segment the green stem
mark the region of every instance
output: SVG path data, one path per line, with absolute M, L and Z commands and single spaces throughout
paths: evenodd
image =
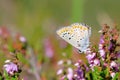
M 86 0 L 72 0 L 72 11 L 71 18 L 71 22 L 80 22 L 82 19 L 83 15 L 83 11 L 84 1 Z

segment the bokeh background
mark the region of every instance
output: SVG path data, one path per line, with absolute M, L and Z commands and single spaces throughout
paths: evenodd
M 35 55 L 37 59 L 38 64 L 44 64 L 40 74 L 46 78 L 43 79 L 48 80 L 53 80 L 57 79 L 56 72 L 56 64 L 58 60 L 63 59 L 62 53 L 66 53 L 67 54 L 69 58 L 74 57 L 76 57 L 72 54 L 72 47 L 63 41 L 57 36 L 56 31 L 64 26 L 67 26 L 73 23 L 80 22 L 78 23 L 83 23 L 87 24 L 92 27 L 92 30 L 91 43 L 96 44 L 99 40 L 99 35 L 98 31 L 101 29 L 101 25 L 105 24 L 105 23 L 111 26 L 116 25 L 117 25 L 119 29 L 120 21 L 120 4 L 119 6 L 120 0 L 0 0 L 0 26 L 3 27 L 3 26 L 8 28 L 9 29 L 13 32 L 18 32 L 24 36 L 27 40 L 28 44 L 32 47 L 35 52 Z M 46 54 L 46 45 L 52 47 L 53 52 L 51 54 L 52 57 L 48 57 Z M 28 73 L 21 73 L 25 75 Z M 1 59 L 4 56 L 0 56 Z M 50 51 L 47 52 L 50 53 Z

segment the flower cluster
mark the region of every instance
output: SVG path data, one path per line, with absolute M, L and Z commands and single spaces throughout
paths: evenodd
M 74 77 L 73 75 L 72 80 L 87 80 L 85 79 L 90 80 L 106 80 L 104 79 L 111 80 L 117 80 L 118 78 L 118 74 L 120 71 L 120 64 L 119 60 L 120 56 L 120 47 L 119 47 L 120 45 L 118 41 L 119 33 L 115 26 L 112 28 L 105 24 L 102 29 L 102 30 L 98 31 L 101 33 L 100 40 L 98 45 L 98 49 L 96 46 L 89 46 L 89 47 L 86 51 L 85 56 L 86 54 L 87 61 L 88 63 L 87 64 L 83 63 L 80 59 L 74 66 L 78 67 L 77 68 L 73 73 Z M 89 78 L 88 76 L 89 73 Z
M 119 34 L 117 29 L 114 27 L 115 28 L 111 28 L 107 25 L 104 25 L 102 30 L 98 31 L 101 33 L 100 40 L 98 48 L 98 51 L 93 48 L 88 48 L 88 50 L 86 52 L 86 57 L 88 60 L 89 66 L 93 71 L 95 66 L 99 66 L 101 69 L 102 70 L 107 70 L 108 68 L 108 72 L 109 74 L 107 75 L 110 75 L 109 80 L 112 76 L 113 79 L 115 77 L 116 73 L 120 71 L 119 69 L 119 65 L 117 61 L 118 59 L 117 57 L 119 50 L 116 50 L 116 47 L 117 49 L 119 45 L 117 41 L 118 39 Z M 107 79 L 105 76 L 104 79 L 106 78 Z
M 6 59 L 5 64 L 3 67 L 6 72 L 10 75 L 12 76 L 16 74 L 15 73 L 19 71 L 18 66 L 18 65 L 14 63 L 9 60 L 7 60 Z
M 15 80 L 17 76 L 17 78 L 19 77 L 19 73 L 23 70 L 20 69 L 20 64 L 21 66 L 19 58 L 18 53 L 20 53 L 25 56 L 26 55 L 27 45 L 27 41 L 25 37 L 18 33 L 15 33 L 13 32 L 9 29 L 5 27 L 0 27 L 0 51 L 5 55 L 7 60 L 6 60 L 4 65 L 3 68 L 3 73 L 1 70 L 0 74 L 1 72 L 0 78 L 8 80 L 11 79 L 13 80 L 13 76 Z
M 71 66 L 72 64 L 71 60 L 61 60 L 57 62 L 59 63 L 58 64 L 60 67 L 57 72 L 57 75 L 61 76 L 60 79 L 61 80 L 66 80 L 64 79 L 73 80 L 73 70 Z
M 99 52 L 101 57 L 104 62 L 103 64 L 106 64 L 104 65 L 106 68 L 110 67 L 110 71 L 109 71 L 111 75 L 111 77 L 114 77 L 115 73 L 120 71 L 119 69 L 119 65 L 117 61 L 119 59 L 117 57 L 119 50 L 116 50 L 117 47 L 118 49 L 119 43 L 117 42 L 118 40 L 119 34 L 117 29 L 115 28 L 117 27 L 110 28 L 109 26 L 105 25 L 104 25 L 102 30 L 102 34 L 100 39 L 99 48 Z
M 76 64 L 75 62 L 75 66 L 78 68 L 75 70 L 74 77 L 73 79 L 76 80 L 86 80 L 85 75 L 85 73 L 89 71 L 89 69 L 80 59 Z
M 8 54 L 12 52 L 13 53 L 15 53 L 19 52 L 23 54 L 24 56 L 26 54 L 27 42 L 26 38 L 20 34 L 18 33 L 14 33 L 5 27 L 0 27 L 0 41 L 1 39 L 0 46 L 0 51 L 1 49 L 4 53 Z
M 100 61 L 97 55 L 97 52 L 92 51 L 89 47 L 86 52 L 86 57 L 88 60 L 89 65 L 92 70 L 94 67 L 95 66 L 100 66 Z

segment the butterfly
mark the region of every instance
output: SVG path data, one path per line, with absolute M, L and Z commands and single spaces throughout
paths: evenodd
M 71 44 L 73 46 L 78 49 L 80 53 L 86 52 L 86 51 L 89 46 L 89 42 L 90 44 L 89 39 L 91 35 L 91 27 L 87 26 L 89 25 L 79 23 L 75 23 L 73 24 L 69 25 L 71 26 L 64 27 L 56 31 L 59 36 L 67 42 Z

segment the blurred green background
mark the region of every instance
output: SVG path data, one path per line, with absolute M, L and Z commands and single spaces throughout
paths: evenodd
M 80 22 L 85 23 L 92 27 L 93 33 L 97 33 L 94 31 L 98 31 L 100 29 L 98 19 L 101 15 L 104 19 L 107 14 L 113 21 L 114 22 L 118 24 L 120 23 L 120 18 L 119 20 L 120 14 L 120 4 L 119 6 L 120 1 L 118 0 L 112 1 L 114 0 L 33 0 L 0 0 L 0 23 L 1 27 L 2 25 L 16 29 L 22 33 L 24 35 L 25 35 L 30 43 L 31 44 L 37 44 L 42 38 L 43 37 L 51 35 L 49 34 L 54 34 L 57 28 L 61 26 L 64 26 L 69 25 L 76 22 Z M 105 21 L 100 20 L 103 22 Z M 106 17 L 107 20 L 108 17 Z
M 55 55 L 57 56 L 61 55 L 59 53 L 58 45 L 56 37 L 56 30 L 64 26 L 67 26 L 73 23 L 80 22 L 78 23 L 83 23 L 87 24 L 92 27 L 92 33 L 91 42 L 96 43 L 99 39 L 98 32 L 101 28 L 101 24 L 102 25 L 106 23 L 111 26 L 116 24 L 117 25 L 119 26 L 120 24 L 120 0 L 0 0 L 0 24 L 1 26 L 5 26 L 12 30 L 12 31 L 21 33 L 23 35 L 26 37 L 29 44 L 31 46 L 36 50 L 37 50 L 39 54 L 44 54 L 44 50 L 43 43 L 46 38 L 51 38 L 52 44 L 54 44 L 55 52 L 56 50 Z

